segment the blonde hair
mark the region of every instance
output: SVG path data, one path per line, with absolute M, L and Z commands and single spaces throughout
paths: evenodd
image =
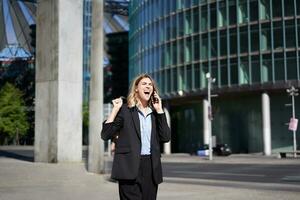
M 158 89 L 155 82 L 150 75 L 146 74 L 141 74 L 136 77 L 135 78 L 131 83 L 128 96 L 127 97 L 127 103 L 129 108 L 136 106 L 138 106 L 139 102 L 136 95 L 136 89 L 140 81 L 144 78 L 149 78 L 151 80 L 153 88 L 153 93 L 155 90 L 158 95 Z M 149 106 L 151 105 L 149 100 Z

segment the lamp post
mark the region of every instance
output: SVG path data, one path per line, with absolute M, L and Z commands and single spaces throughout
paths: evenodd
M 294 97 L 299 95 L 298 90 L 299 89 L 296 89 L 293 85 L 291 88 L 286 90 L 288 94 L 292 97 L 292 118 L 294 121 L 295 117 L 295 102 Z M 296 154 L 297 149 L 296 136 L 296 129 L 293 129 L 293 147 L 294 155 L 295 159 L 297 156 L 297 152 Z
M 207 91 L 208 89 L 208 115 L 209 123 L 208 127 L 209 133 L 209 160 L 212 160 L 213 159 L 212 152 L 213 154 L 212 149 L 212 124 L 211 126 L 212 120 L 212 116 L 211 99 L 211 84 L 215 82 L 215 78 L 212 78 L 210 73 L 206 73 L 206 77 L 208 82 Z

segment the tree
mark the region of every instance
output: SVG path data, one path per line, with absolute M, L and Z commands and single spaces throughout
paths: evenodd
M 8 141 L 12 141 L 18 145 L 20 136 L 24 136 L 29 128 L 29 124 L 27 120 L 26 109 L 24 100 L 22 99 L 23 93 L 13 85 L 7 82 L 0 91 L 0 134 L 1 138 L 4 138 L 5 144 L 8 144 Z

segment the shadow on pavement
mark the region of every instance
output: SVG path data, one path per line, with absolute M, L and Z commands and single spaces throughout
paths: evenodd
M 33 151 L 31 150 L 0 150 L 0 157 L 4 157 L 11 158 L 24 161 L 33 162 L 34 160 Z

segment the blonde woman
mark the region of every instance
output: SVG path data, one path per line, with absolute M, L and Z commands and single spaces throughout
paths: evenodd
M 127 100 L 127 104 L 124 103 L 122 98 L 113 99 L 113 109 L 107 120 L 103 124 L 103 128 L 101 134 L 102 140 L 108 140 L 112 138 L 115 132 L 119 132 L 115 148 L 115 152 L 111 176 L 113 179 L 118 180 L 119 186 L 119 195 L 121 200 L 156 200 L 158 186 L 162 181 L 162 172 L 160 156 L 160 143 L 169 141 L 171 136 L 170 130 L 167 124 L 166 117 L 164 113 L 161 100 L 158 94 L 157 88 L 152 78 L 148 74 L 143 74 L 136 77 L 132 82 Z

